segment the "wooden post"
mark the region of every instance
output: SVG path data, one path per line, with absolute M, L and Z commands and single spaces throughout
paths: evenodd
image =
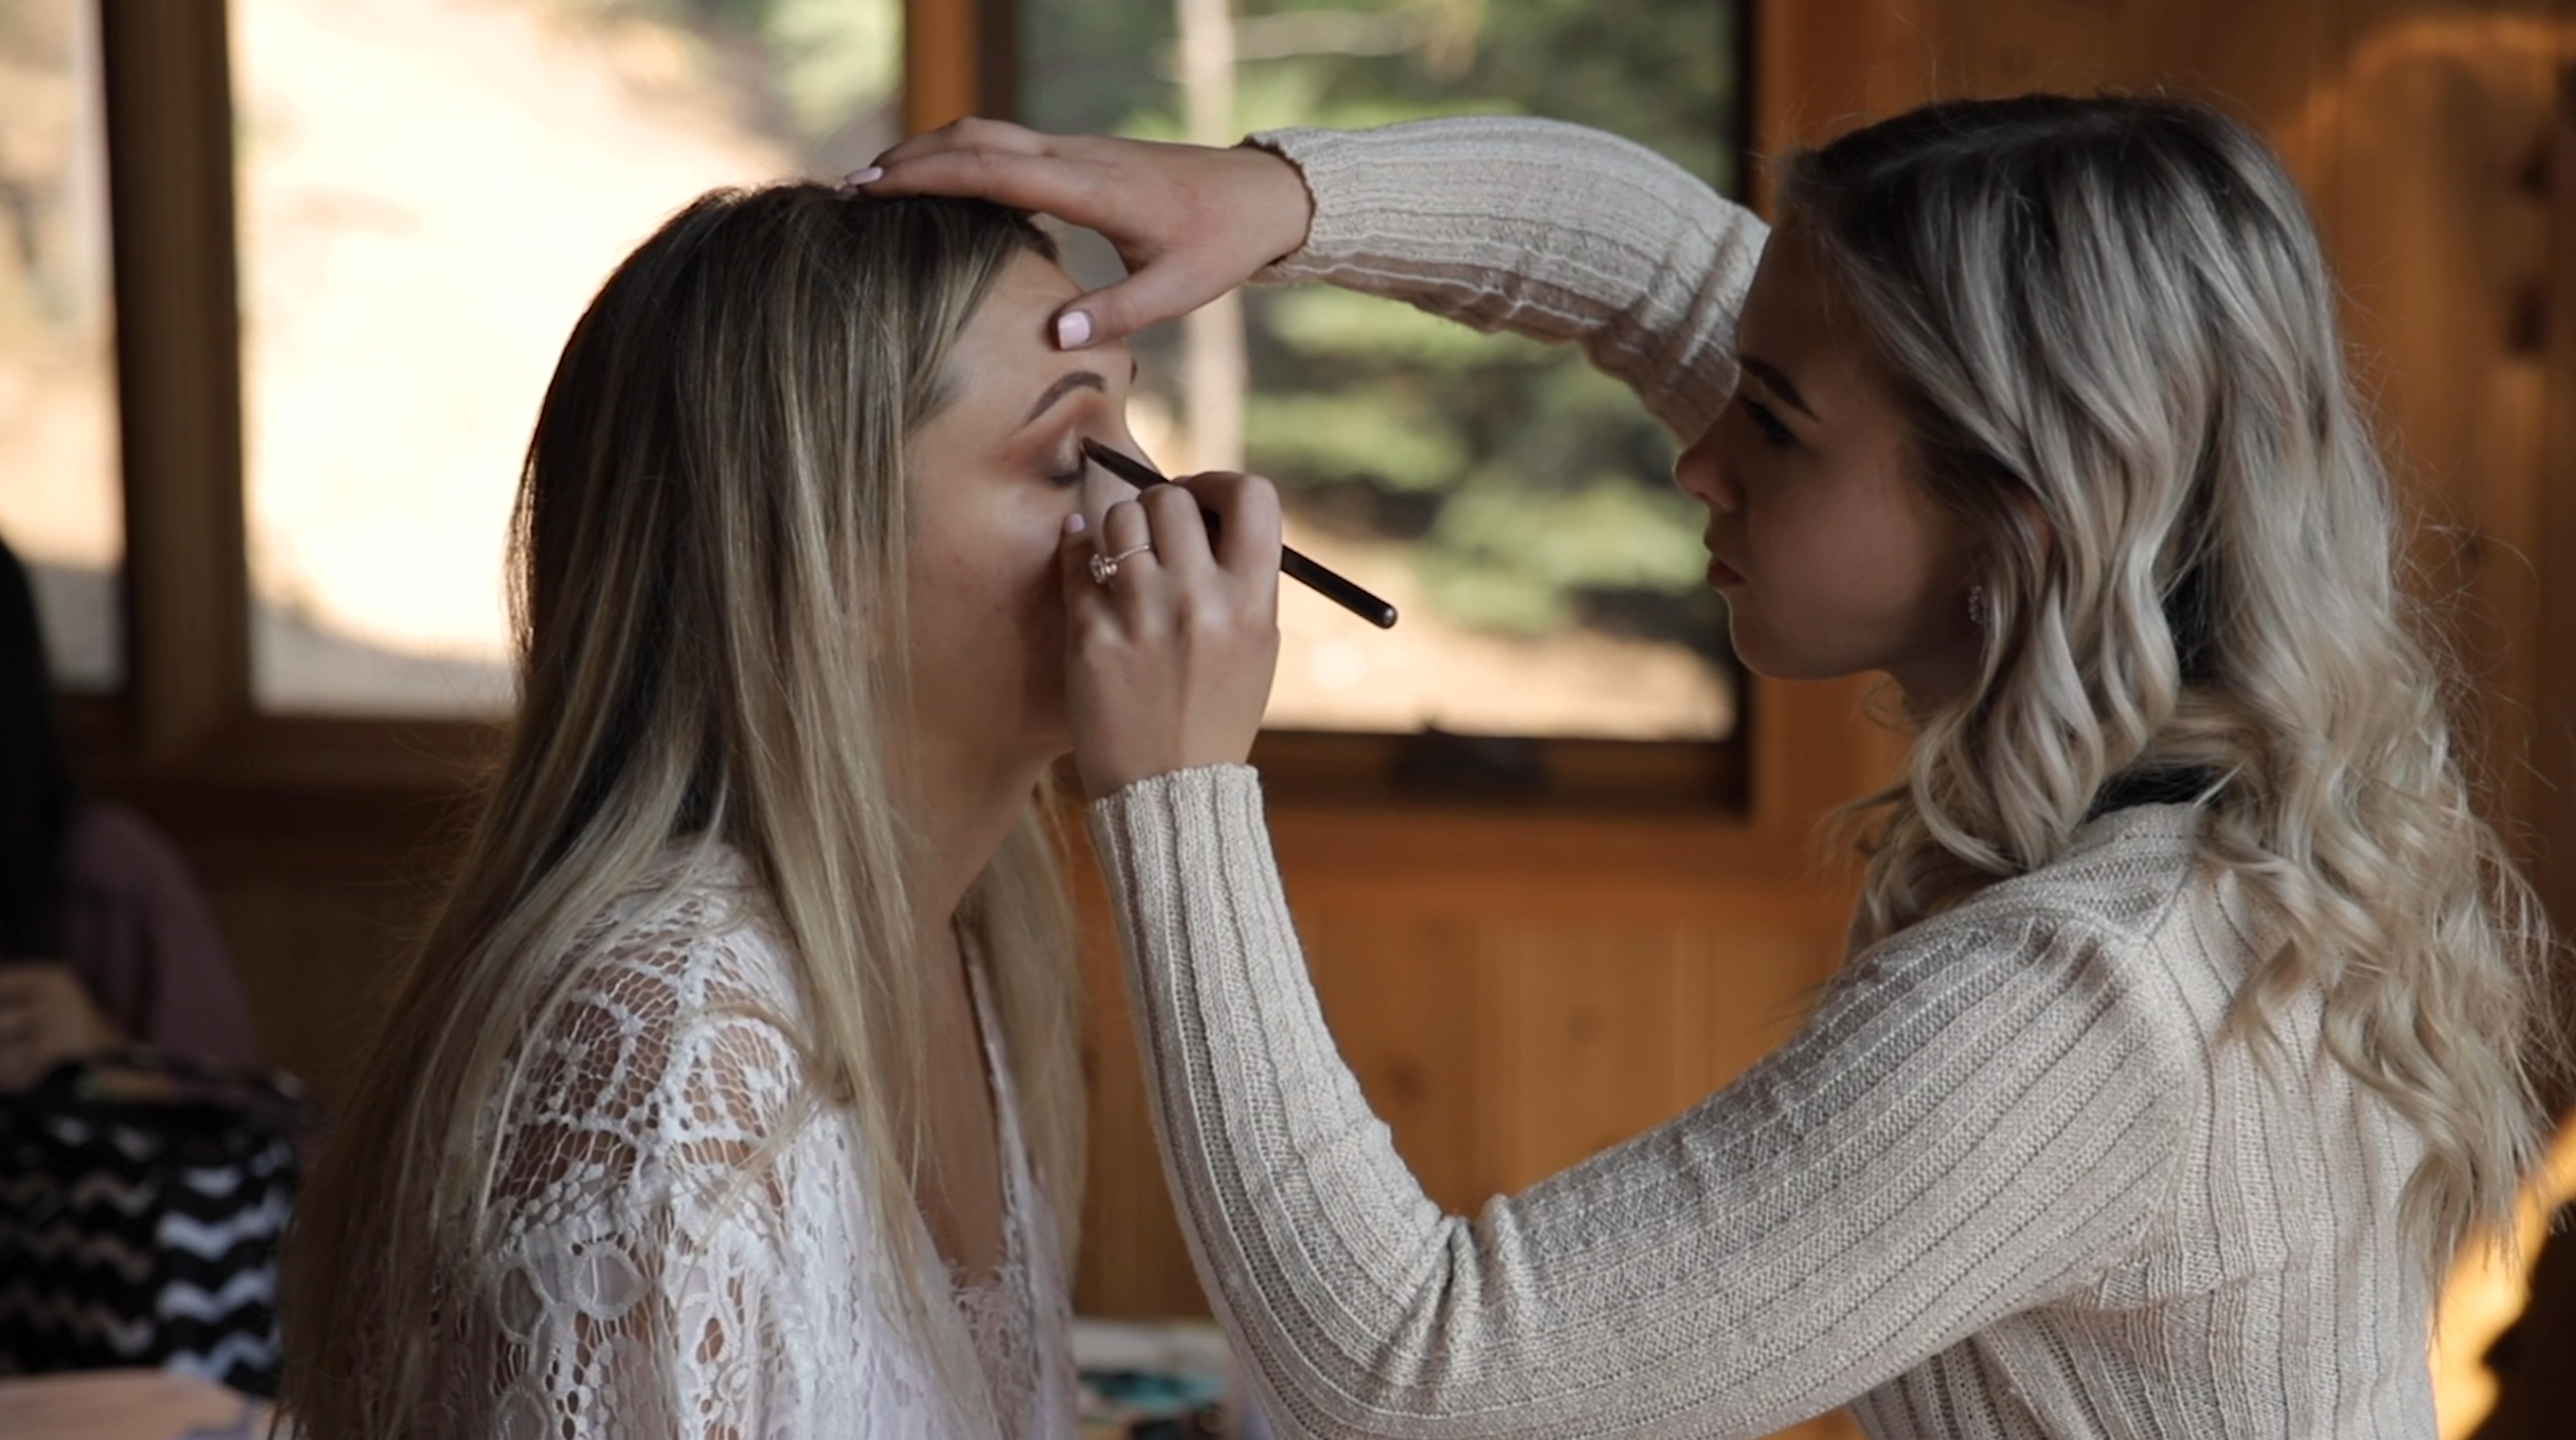
M 2537 735 L 2532 759 L 2538 782 L 2533 788 L 2533 877 L 2561 935 L 2576 935 L 2576 0 L 2563 0 L 2552 112 L 2543 160 L 2550 209 L 2540 299 L 2545 350 L 2538 563 Z M 2576 993 L 2561 998 L 2570 1007 L 2569 1032 L 2576 1035 Z
M 232 161 L 226 6 L 216 0 L 116 0 L 99 6 L 108 142 L 126 536 L 126 625 L 134 744 L 143 763 L 162 766 L 184 758 L 249 710 L 251 696 Z
M 1245 320 L 1240 294 L 1231 292 L 1191 312 L 1184 320 L 1183 409 L 1190 467 L 1199 470 L 1240 470 L 1245 463 L 1244 436 L 1248 366 Z M 1176 13 L 1187 138 L 1198 145 L 1228 146 L 1241 137 L 1236 129 L 1234 16 L 1231 0 L 1177 0 Z
M 1010 0 L 904 0 L 906 72 L 903 110 L 906 134 L 918 134 L 967 115 L 1012 119 L 1017 111 L 1017 30 L 1015 8 Z

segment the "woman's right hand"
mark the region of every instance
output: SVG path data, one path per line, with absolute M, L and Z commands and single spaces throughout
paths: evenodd
M 1225 149 L 1091 136 L 1054 136 L 1000 121 L 968 118 L 906 141 L 878 159 L 883 176 L 860 185 L 871 196 L 930 194 L 976 197 L 1047 214 L 1099 232 L 1112 242 L 1131 273 L 1122 281 L 1078 298 L 1059 311 L 1055 322 L 1058 344 L 1069 350 L 1122 338 L 1151 324 L 1178 317 L 1243 284 L 1253 273 L 1303 246 L 1312 214 L 1311 198 L 1296 167 L 1273 153 L 1246 145 Z
M 1069 518 L 1058 556 L 1068 617 L 1067 702 L 1077 764 L 1087 794 L 1097 799 L 1151 776 L 1202 766 L 1244 763 L 1260 727 L 1278 655 L 1277 602 L 1282 529 L 1277 495 L 1267 480 L 1219 472 L 1184 478 L 1111 507 L 1095 532 L 1082 527 L 1079 511 Z M 1115 559 L 1114 569 L 1094 570 L 1095 556 Z M 1216 516 L 1218 535 L 1211 541 L 1207 515 Z

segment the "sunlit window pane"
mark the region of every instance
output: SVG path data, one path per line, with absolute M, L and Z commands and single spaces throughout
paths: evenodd
M 554 360 L 577 315 L 617 260 L 666 216 L 708 188 L 854 167 L 892 142 L 900 73 L 900 0 L 232 0 L 256 691 L 274 709 L 430 713 L 497 711 L 509 702 L 503 566 L 507 518 L 525 445 Z
M 124 676 L 116 576 L 123 555 L 103 106 L 93 5 L 86 0 L 0 0 L 0 534 L 29 568 L 57 682 L 66 690 L 118 689 Z
M 1706 586 L 1699 513 L 1669 483 L 1674 445 L 1626 392 L 1565 351 L 1470 332 L 1396 305 L 1334 290 L 1255 290 L 1234 336 L 1221 316 L 1148 338 L 1136 433 L 1172 467 L 1247 463 L 1282 484 L 1292 544 L 1393 600 L 1405 614 L 1395 631 L 1377 632 L 1293 585 L 1283 592 L 1283 652 L 1268 722 L 1277 728 L 1643 739 L 1718 739 L 1733 732 L 1738 707 L 1721 601 Z M 1545 115 L 1600 126 L 1651 146 L 1722 189 L 1734 187 L 1739 156 L 1737 6 L 1641 0 L 1023 0 L 1023 112 L 1038 127 L 1231 142 L 1241 132 L 1288 125 L 1358 126 L 1465 111 Z M 1118 273 L 1097 245 L 1073 253 L 1093 284 Z

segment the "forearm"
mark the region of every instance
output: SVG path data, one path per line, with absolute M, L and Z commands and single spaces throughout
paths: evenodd
M 1475 327 L 1577 344 L 1598 368 L 1627 384 L 1676 435 L 1692 440 L 1713 420 L 1734 385 L 1734 326 L 1768 231 L 1762 221 L 1670 162 L 1603 132 L 1550 121 L 1471 116 L 1353 132 L 1287 129 L 1253 137 L 1300 168 L 1315 203 L 1306 245 L 1263 273 L 1265 280 L 1315 280 L 1399 300 Z
M 1396 1370 L 1418 1366 L 1440 1307 L 1477 1283 L 1473 1269 L 1452 1264 L 1455 1225 L 1425 1198 L 1364 1103 L 1325 1030 L 1277 883 L 1252 772 L 1238 768 L 1185 771 L 1130 786 L 1092 808 L 1094 844 L 1109 875 L 1168 1178 L 1185 1222 L 1198 1239 L 1202 1272 L 1287 1433 L 1326 1436 L 1433 1433 L 1406 1425 Z
M 1761 1334 L 1779 1319 L 1756 1296 L 1772 1285 L 1803 1292 L 1807 1277 L 1757 1265 L 1743 1294 L 1693 1287 L 1724 1241 L 1680 1187 L 1639 1176 L 1668 1163 L 1650 1138 L 1519 1198 L 1496 1200 L 1474 1221 L 1445 1215 L 1424 1195 L 1339 1057 L 1307 977 L 1269 851 L 1253 772 L 1238 768 L 1180 772 L 1130 787 L 1093 808 L 1092 832 L 1111 884 L 1168 1177 L 1208 1283 L 1285 1433 L 1340 1439 L 1755 1435 L 1829 1406 L 1805 1397 L 1837 1376 L 1767 1365 L 1781 1347 Z
M 1851 1399 L 2036 1299 L 2061 1292 L 2126 1254 L 2159 1187 L 2189 1095 L 2172 1058 L 2182 1048 L 2134 1007 L 2098 936 L 2030 921 L 1948 934 L 1873 960 L 1796 1039 L 1742 1081 L 1674 1121 L 1465 1219 L 1445 1216 L 1423 1195 L 1339 1057 L 1307 977 L 1270 853 L 1254 773 L 1233 767 L 1176 772 L 1132 785 L 1092 807 L 1091 834 L 1111 887 L 1168 1175 L 1207 1283 L 1287 1431 L 1321 1437 L 1697 1437 L 1763 1434 Z

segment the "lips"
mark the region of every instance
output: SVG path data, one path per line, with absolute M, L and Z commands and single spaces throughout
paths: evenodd
M 1744 577 L 1712 552 L 1707 569 L 1707 581 L 1713 588 L 1724 589 L 1741 587 L 1747 584 Z

